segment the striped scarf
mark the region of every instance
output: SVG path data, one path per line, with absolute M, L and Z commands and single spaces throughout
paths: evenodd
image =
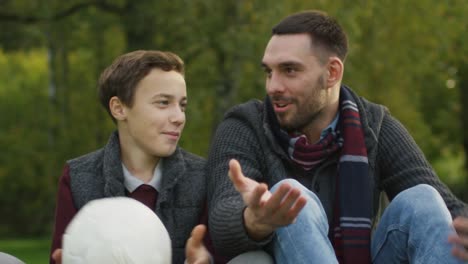
M 340 92 L 340 118 L 337 126 L 338 132 L 331 131 L 316 144 L 309 144 L 305 135 L 291 136 L 280 128 L 269 99 L 266 99 L 269 119 L 272 125 L 273 132 L 293 162 L 297 164 L 305 170 L 311 170 L 332 154 L 341 149 L 336 184 L 333 225 L 330 234 L 331 240 L 339 263 L 370 263 L 371 201 L 370 179 L 368 173 L 368 166 L 367 151 L 364 140 L 364 135 L 360 119 L 359 111 L 350 91 L 346 86 L 342 86 Z
M 343 139 L 339 136 L 339 132 L 335 131 L 329 131 L 327 135 L 323 137 L 320 141 L 315 144 L 310 144 L 306 136 L 302 134 L 298 134 L 296 133 L 290 134 L 290 137 L 288 145 L 288 155 L 294 162 L 305 170 L 308 171 L 312 169 L 319 164 L 329 156 L 333 154 L 341 148 L 343 144 Z

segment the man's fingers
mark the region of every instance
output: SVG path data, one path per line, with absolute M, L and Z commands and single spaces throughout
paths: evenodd
M 231 159 L 229 163 L 229 174 L 228 172 L 229 177 L 233 183 L 236 189 L 241 193 L 244 188 L 244 178 L 245 176 L 243 175 L 241 167 L 238 161 L 234 159 Z
M 448 241 L 454 245 L 452 249 L 452 254 L 456 257 L 463 260 L 468 260 L 468 236 L 462 236 L 457 234 L 453 234 L 448 237 Z
M 249 207 L 253 210 L 258 210 L 256 215 L 262 218 L 274 226 L 282 226 L 293 223 L 295 219 L 304 207 L 307 201 L 305 197 L 301 196 L 301 191 L 286 183 L 282 185 L 272 194 L 268 191 L 266 185 L 262 184 L 262 189 L 258 185 L 255 191 L 255 194 L 252 199 L 252 202 Z M 263 197 L 268 197 L 268 195 L 272 196 L 268 199 L 263 199 Z
M 248 201 L 248 206 L 252 208 L 253 209 L 261 207 L 266 201 L 269 197 L 268 188 L 266 184 L 262 183 L 261 183 L 256 186 L 250 199 L 250 201 Z
M 288 218 L 292 220 L 290 221 L 293 222 L 297 217 L 306 204 L 307 203 L 307 199 L 306 198 L 301 196 L 296 201 L 294 205 L 288 212 Z
M 294 208 L 295 205 L 301 194 L 300 190 L 292 188 L 286 195 L 282 201 L 281 202 L 278 212 L 279 213 L 283 215 L 287 215 L 292 208 Z
M 466 243 L 468 243 L 468 238 L 464 238 L 460 236 L 457 234 L 451 234 L 448 238 L 448 242 L 452 244 L 461 246 L 465 246 Z
M 273 196 L 279 193 L 283 193 L 282 195 L 283 196 L 281 201 L 274 212 L 273 217 L 277 219 L 279 225 L 285 225 L 293 223 L 302 209 L 303 209 L 307 201 L 305 197 L 301 196 L 301 190 L 291 187 L 287 188 L 286 186 L 282 191 L 280 187 L 273 195 Z M 288 190 L 290 190 L 286 193 L 284 193 Z
M 456 257 L 462 260 L 468 261 L 468 251 L 465 249 L 458 247 L 457 248 L 456 246 L 452 248 L 452 254 Z
M 271 197 L 265 205 L 265 211 L 266 209 L 268 213 L 274 214 L 278 212 L 283 202 L 289 195 L 288 195 L 291 190 L 292 187 L 288 184 L 287 183 L 283 183 L 272 195 Z
M 468 218 L 464 217 L 458 217 L 453 221 L 453 225 L 459 235 L 464 235 L 468 236 Z
M 456 244 L 463 247 L 468 250 L 468 236 L 458 235 L 456 234 L 452 234 L 454 235 L 450 235 L 448 241 L 453 244 Z

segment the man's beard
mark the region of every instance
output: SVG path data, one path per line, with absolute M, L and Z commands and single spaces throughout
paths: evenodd
M 321 115 L 322 111 L 320 110 L 306 116 L 302 116 L 298 113 L 297 112 L 297 116 L 292 118 L 288 123 L 281 122 L 281 119 L 277 116 L 278 119 L 281 127 L 282 127 L 282 129 L 288 132 L 293 132 L 302 131 L 308 126 L 312 123 Z
M 324 101 L 320 99 L 320 94 L 326 87 L 324 80 L 323 75 L 318 78 L 318 79 L 315 87 L 311 88 L 314 92 L 310 96 L 309 98 L 316 98 L 320 100 L 317 100 L 309 100 L 309 105 L 303 105 L 301 110 L 299 104 L 298 100 L 294 98 L 289 98 L 290 102 L 296 106 L 296 113 L 286 122 L 282 119 L 280 115 L 276 114 L 279 123 L 282 129 L 288 132 L 302 131 L 308 126 L 314 122 L 322 113 L 325 103 L 318 105 Z

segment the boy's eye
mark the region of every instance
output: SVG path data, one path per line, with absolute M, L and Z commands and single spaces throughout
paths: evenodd
M 168 105 L 169 103 L 169 101 L 167 100 L 160 100 L 162 101 L 157 101 L 156 104 L 163 105 Z
M 187 103 L 181 103 L 180 106 L 183 112 L 185 112 L 187 105 Z

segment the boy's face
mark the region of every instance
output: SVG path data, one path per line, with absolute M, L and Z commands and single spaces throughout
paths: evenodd
M 124 112 L 125 118 L 119 121 L 119 134 L 125 135 L 126 139 L 124 142 L 126 148 L 136 155 L 140 154 L 161 157 L 166 157 L 172 155 L 175 150 L 185 124 L 185 109 L 187 101 L 186 84 L 183 76 L 179 73 L 175 71 L 165 71 L 155 68 L 137 84 L 132 107 L 124 106 Z

